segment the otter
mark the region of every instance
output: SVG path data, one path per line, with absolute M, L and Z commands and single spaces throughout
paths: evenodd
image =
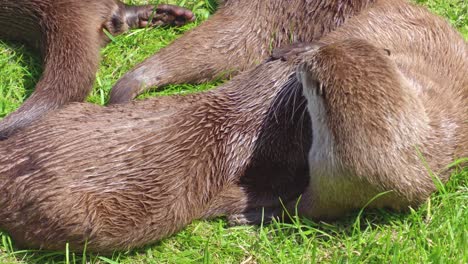
M 83 101 L 91 90 L 99 62 L 99 48 L 109 40 L 103 29 L 114 35 L 121 33 L 131 28 L 168 24 L 180 25 L 187 21 L 193 20 L 194 16 L 190 11 L 173 5 L 159 5 L 156 9 L 153 5 L 135 6 L 126 5 L 116 0 L 93 1 L 89 0 L 64 0 L 60 1 L 48 0 L 1 0 L 0 5 L 0 38 L 24 42 L 35 49 L 39 50 L 43 58 L 43 73 L 32 94 L 18 110 L 8 116 L 0 122 L 0 138 L 5 138 L 39 118 L 51 109 L 55 109 L 68 102 Z
M 288 1 L 276 0 L 230 0 L 222 2 L 216 13 L 199 26 L 188 32 L 168 46 L 138 65 L 123 76 L 111 89 L 109 104 L 123 103 L 128 102 L 141 93 L 153 87 L 161 87 L 169 84 L 198 83 L 205 82 L 222 76 L 234 76 L 239 73 L 253 67 L 268 57 L 272 49 L 295 42 L 309 42 L 314 41 L 341 25 L 348 19 L 372 6 L 375 0 L 341 0 L 319 1 L 293 0 Z
M 290 209 L 300 195 L 299 214 L 322 220 L 337 217 L 351 210 L 360 209 L 379 193 L 390 191 L 376 199 L 371 206 L 398 209 L 420 205 L 436 187 L 418 151 L 433 171 L 439 171 L 456 156 L 466 156 L 468 146 L 466 116 L 468 50 L 465 41 L 448 23 L 422 8 L 403 1 L 378 1 L 371 9 L 352 18 L 339 28 L 323 37 L 319 43 L 298 45 L 289 52 L 274 52 L 276 60 L 270 60 L 242 73 L 217 89 L 196 94 L 164 97 L 104 107 L 83 103 L 73 103 L 37 121 L 23 131 L 0 143 L 0 227 L 8 232 L 20 246 L 59 250 L 68 241 L 73 251 L 81 250 L 87 242 L 87 251 L 106 252 L 138 247 L 170 235 L 195 219 L 226 215 L 234 223 L 254 223 L 261 220 L 263 207 L 267 218 L 275 217 L 281 208 L 278 196 Z M 447 174 L 441 173 L 442 181 L 447 180 Z
M 299 199 L 290 201 L 285 207 L 290 211 L 315 220 L 334 220 L 350 212 L 364 208 L 387 208 L 397 211 L 403 211 L 420 206 L 436 189 L 436 184 L 447 182 L 451 170 L 447 166 L 456 159 L 468 157 L 468 53 L 468 46 L 461 35 L 442 19 L 429 13 L 425 8 L 412 5 L 400 0 L 393 2 L 379 1 L 368 11 L 350 19 L 343 25 L 314 43 L 297 43 L 273 52 L 273 58 L 289 61 L 298 60 L 297 79 L 302 85 L 312 129 L 311 140 L 312 144 L 308 154 L 309 172 L 309 183 L 306 190 Z M 237 215 L 230 215 L 230 219 L 240 224 L 260 223 L 263 212 L 257 209 Z M 267 216 L 279 215 L 281 208 L 269 208 Z
M 312 124 L 312 144 L 308 157 L 310 169 L 310 182 L 306 191 L 302 196 L 298 210 L 301 214 L 313 219 L 334 219 L 349 211 L 361 208 L 374 199 L 369 208 L 390 208 L 398 211 L 419 206 L 436 190 L 436 183 L 447 181 L 451 171 L 445 167 L 458 158 L 468 158 L 468 46 L 461 35 L 442 19 L 431 14 L 424 8 L 398 1 L 391 2 L 379 1 L 371 10 L 351 19 L 344 25 L 321 39 L 322 47 L 302 54 L 301 62 L 297 70 L 297 79 L 302 83 Z
M 69 242 L 72 250 L 79 251 L 86 245 L 87 251 L 107 253 L 141 246 L 169 235 L 196 219 L 236 214 L 262 207 L 275 208 L 280 206 L 278 196 L 287 201 L 299 196 L 307 185 L 308 175 L 307 155 L 311 140 L 309 119 L 305 112 L 305 103 L 294 74 L 294 64 L 277 60 L 262 65 L 217 89 L 191 95 L 163 97 L 105 107 L 87 103 L 72 103 L 45 116 L 28 127 L 0 143 L 0 229 L 8 231 L 17 245 L 24 247 L 60 250 L 65 242 Z M 270 183 L 255 192 L 257 175 Z

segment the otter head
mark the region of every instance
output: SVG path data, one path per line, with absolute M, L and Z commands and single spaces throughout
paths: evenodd
M 346 145 L 348 139 L 341 133 L 358 135 L 360 130 L 367 131 L 371 125 L 379 126 L 385 129 L 374 131 L 380 136 L 385 137 L 389 131 L 385 130 L 388 124 L 382 119 L 388 112 L 395 113 L 400 110 L 402 102 L 400 92 L 395 88 L 400 83 L 404 82 L 400 76 L 394 62 L 390 60 L 391 52 L 387 49 L 378 48 L 364 40 L 354 39 L 347 40 L 326 45 L 319 43 L 311 44 L 307 51 L 300 55 L 296 72 L 296 77 L 303 87 L 303 94 L 307 100 L 308 110 L 311 117 L 313 131 L 312 136 L 317 147 L 332 144 Z M 332 155 L 330 150 L 320 149 L 326 152 L 322 155 Z M 363 133 L 363 137 L 369 137 L 369 134 Z
M 364 40 L 348 39 L 326 45 L 317 45 L 300 55 L 296 74 L 298 81 L 302 84 L 312 125 L 312 144 L 308 157 L 310 169 L 310 184 L 302 199 L 299 211 L 312 218 L 334 218 L 347 211 L 360 208 L 377 194 L 389 190 L 388 186 L 396 185 L 389 180 L 390 170 L 385 164 L 385 160 L 397 163 L 403 154 L 398 147 L 408 141 L 408 145 L 418 141 L 417 133 L 405 133 L 405 140 L 401 140 L 401 131 L 408 131 L 411 126 L 418 123 L 417 118 L 411 118 L 412 114 L 417 112 L 418 104 L 406 93 L 410 89 L 390 56 L 389 50 L 377 47 Z M 381 204 L 386 206 L 393 203 L 385 201 Z

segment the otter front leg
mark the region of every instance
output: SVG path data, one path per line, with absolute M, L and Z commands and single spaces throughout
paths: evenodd
M 282 210 L 282 206 L 279 198 L 273 195 L 260 197 L 256 194 L 248 191 L 248 188 L 245 188 L 237 184 L 233 184 L 220 192 L 210 203 L 208 208 L 202 217 L 206 219 L 225 215 L 230 225 L 250 225 L 261 224 L 262 222 L 267 223 L 281 215 Z
M 433 181 L 418 156 L 417 147 L 425 152 L 426 134 L 429 130 L 423 105 L 399 71 L 395 63 L 390 59 L 388 51 L 378 48 L 363 40 L 348 40 L 334 43 L 301 55 L 302 62 L 297 69 L 297 78 L 302 84 L 312 122 L 313 142 L 309 153 L 310 183 L 302 198 L 299 208 L 300 213 L 312 218 L 336 218 L 351 210 L 359 210 L 373 200 L 369 207 L 389 207 L 397 210 L 422 203 L 434 189 Z
M 261 40 L 259 36 L 244 33 L 252 31 L 253 23 L 241 14 L 220 10 L 207 21 L 178 39 L 128 72 L 115 84 L 110 94 L 110 104 L 128 102 L 141 93 L 152 88 L 164 86 L 169 84 L 196 83 L 206 82 L 220 76 L 228 76 L 251 67 L 267 55 L 268 43 Z
M 82 102 L 91 90 L 99 62 L 99 49 L 106 43 L 107 37 L 100 28 L 106 28 L 111 34 L 117 34 L 134 27 L 141 27 L 146 25 L 175 24 L 179 25 L 194 18 L 193 14 L 187 10 L 173 5 L 158 5 L 153 17 L 153 6 L 128 6 L 113 0 L 92 1 L 88 0 L 77 1 L 73 0 L 65 1 L 42 0 L 20 1 L 2 1 L 0 12 L 0 37 L 25 41 L 34 46 L 38 46 L 44 59 L 43 73 L 32 94 L 17 111 L 9 115 L 0 122 L 0 139 L 4 139 L 38 119 L 50 110 L 55 109 L 69 102 Z M 17 17 L 26 17 L 22 20 Z

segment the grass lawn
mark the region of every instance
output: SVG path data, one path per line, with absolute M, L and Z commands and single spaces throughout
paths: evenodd
M 295 219 L 291 224 L 275 223 L 265 226 L 245 226 L 228 228 L 224 219 L 217 219 L 210 221 L 196 221 L 177 234 L 145 248 L 130 252 L 123 252 L 107 257 L 82 254 L 76 255 L 66 251 L 66 244 L 63 252 L 41 252 L 16 249 L 6 233 L 0 233 L 0 263 L 205 263 L 313 263 L 317 262 L 346 263 L 468 263 L 468 169 L 455 164 L 456 170 L 450 182 L 435 194 L 422 207 L 407 214 L 399 214 L 386 211 L 373 211 L 362 214 L 356 213 L 338 222 L 326 223 L 317 223 L 302 219 Z M 135 65 L 208 17 L 212 0 L 177 0 L 181 4 L 194 9 L 199 20 L 195 23 L 180 28 L 146 29 L 136 30 L 121 36 L 102 50 L 103 58 L 89 102 L 104 104 L 111 88 L 118 78 Z M 0 118 L 16 109 L 31 92 L 41 73 L 40 60 L 24 46 L 0 41 Z M 468 2 L 464 0 L 416 0 L 421 4 L 428 6 L 432 11 L 445 17 L 468 39 Z M 200 85 L 175 85 L 159 92 L 150 92 L 140 97 L 146 97 L 164 94 L 186 93 L 208 89 L 216 86 L 216 82 Z M 125 2 L 144 3 L 149 1 L 135 0 Z

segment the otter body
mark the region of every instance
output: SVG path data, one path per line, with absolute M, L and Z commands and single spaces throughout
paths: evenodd
M 7 231 L 20 246 L 60 250 L 65 242 L 70 242 L 72 250 L 81 250 L 87 240 L 87 251 L 109 252 L 141 246 L 171 234 L 196 219 L 243 212 L 250 208 L 279 207 L 278 195 L 287 200 L 297 197 L 307 184 L 307 151 L 310 144 L 310 123 L 305 113 L 305 106 L 289 63 L 276 61 L 266 64 L 218 89 L 194 95 L 165 97 L 110 107 L 74 103 L 48 115 L 23 131 L 0 143 L 0 228 Z M 254 181 L 269 181 L 268 185 L 255 192 Z M 282 98 L 286 95 L 291 97 L 288 102 Z
M 162 5 L 158 7 L 153 21 L 148 21 L 153 12 L 153 6 L 128 6 L 116 0 L 102 0 L 98 1 L 84 0 L 0 0 L 0 38 L 17 41 L 22 41 L 39 50 L 43 58 L 43 74 L 37 84 L 33 93 L 17 111 L 8 116 L 0 122 L 0 138 L 5 138 L 44 115 L 47 111 L 57 108 L 68 102 L 79 102 L 85 99 L 92 87 L 99 60 L 99 49 L 107 40 L 104 29 L 108 30 L 112 34 L 122 33 L 130 28 L 146 26 L 147 24 L 182 23 L 184 19 L 190 20 L 194 16 L 188 11 L 174 6 Z M 174 16 L 164 16 L 166 13 Z
M 183 83 L 196 83 L 205 82 L 219 76 L 232 76 L 255 66 L 268 57 L 272 49 L 295 42 L 308 42 L 316 40 L 341 25 L 349 18 L 371 7 L 376 0 L 344 0 L 320 1 L 292 0 L 288 1 L 278 0 L 230 0 L 223 2 L 217 12 L 201 25 L 192 30 L 137 66 L 122 77 L 111 90 L 109 104 L 128 102 L 140 93 L 153 87 L 160 87 L 168 84 Z

